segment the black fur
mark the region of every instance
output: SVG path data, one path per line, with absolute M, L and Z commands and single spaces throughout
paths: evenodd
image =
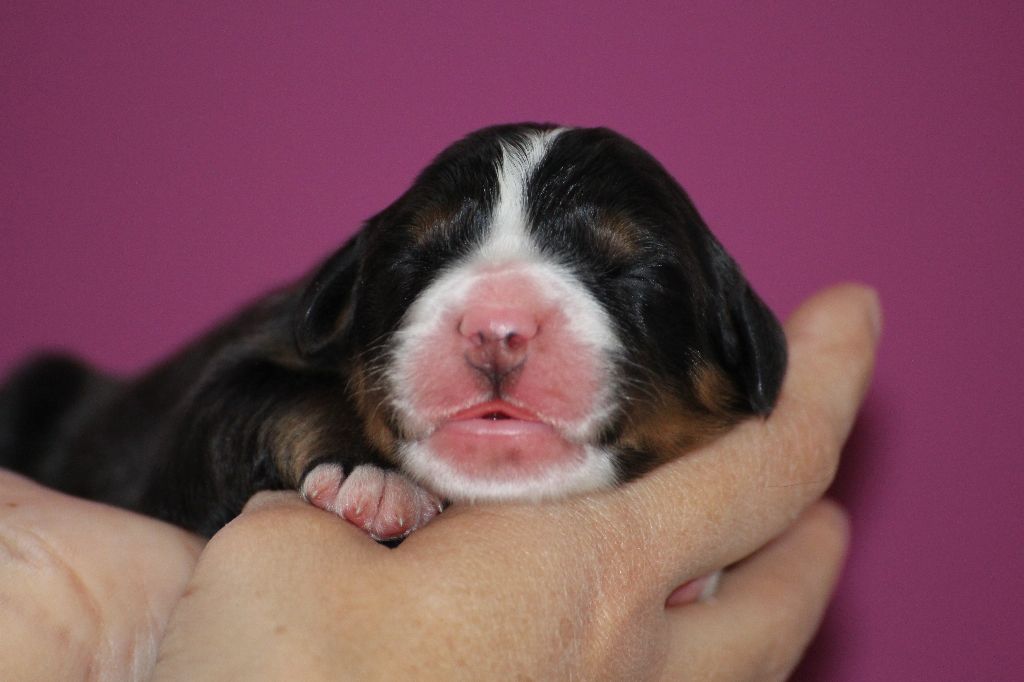
M 496 163 L 502 144 L 521 144 L 531 132 L 550 127 L 527 124 L 486 128 L 449 147 L 419 176 L 413 186 L 307 278 L 262 299 L 174 357 L 140 377 L 123 381 L 101 375 L 70 358 L 38 359 L 15 372 L 0 393 L 0 464 L 27 473 L 61 490 L 140 510 L 207 534 L 225 524 L 258 489 L 297 488 L 304 473 L 321 461 L 340 461 L 347 469 L 365 462 L 394 467 L 392 456 L 368 435 L 366 409 L 358 393 L 381 389 L 353 383 L 358 370 L 379 367 L 407 308 L 442 268 L 464 254 L 486 230 L 497 189 Z M 770 412 L 777 397 L 786 363 L 785 343 L 778 323 L 710 232 L 681 188 L 651 156 L 631 142 L 607 129 L 567 130 L 557 138 L 527 186 L 532 232 L 547 253 L 567 265 L 610 313 L 629 350 L 619 371 L 637 374 L 636 383 L 657 383 L 697 412 L 711 410 L 696 393 L 694 372 L 699 362 L 721 371 L 733 389 L 725 401 L 730 420 Z M 665 457 L 622 447 L 620 467 L 623 480 L 638 475 Z M 606 221 L 624 221 L 631 226 L 630 248 L 609 247 Z M 607 426 L 604 441 L 613 446 L 629 421 L 628 408 Z M 400 430 L 386 412 L 381 417 L 392 432 Z

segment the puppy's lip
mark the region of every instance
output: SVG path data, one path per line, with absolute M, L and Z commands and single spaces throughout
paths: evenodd
M 528 410 L 499 399 L 480 403 L 458 412 L 443 421 L 450 422 L 473 420 L 481 420 L 498 421 L 511 420 L 540 423 L 543 421 L 535 414 Z
M 460 413 L 458 419 L 452 418 L 442 423 L 425 441 L 434 456 L 460 475 L 472 480 L 498 482 L 536 478 L 555 468 L 562 468 L 580 459 L 582 455 L 581 446 L 570 442 L 548 423 L 533 419 L 523 419 L 509 415 L 502 419 L 493 416 L 509 411 L 520 416 L 527 414 L 519 410 L 508 410 L 505 404 L 498 413 L 494 404 L 486 403 Z
M 557 428 L 527 408 L 499 399 L 482 402 L 456 412 L 442 421 L 426 440 L 435 456 L 461 475 L 474 480 L 496 482 L 522 480 L 542 476 L 551 469 L 564 467 L 582 457 L 581 446 L 566 439 Z

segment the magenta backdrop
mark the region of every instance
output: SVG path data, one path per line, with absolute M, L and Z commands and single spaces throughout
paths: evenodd
M 615 127 L 648 148 L 685 184 L 701 211 L 771 305 L 784 314 L 815 289 L 841 279 L 863 280 L 880 288 L 888 317 L 876 381 L 834 491 L 853 512 L 854 542 L 851 559 L 825 626 L 798 678 L 842 681 L 1010 679 L 1024 672 L 1021 501 L 1022 283 L 1024 192 L 1024 13 L 1020 2 L 932 2 L 824 3 L 658 3 L 639 8 L 612 1 L 553 9 L 553 3 L 363 3 L 364 8 L 340 9 L 328 3 L 129 4 L 100 10 L 6 2 L 0 13 L 0 370 L 39 345 L 66 345 L 108 368 L 133 371 L 161 357 L 243 301 L 311 266 L 408 185 L 415 172 L 445 144 L 480 125 L 530 119 Z

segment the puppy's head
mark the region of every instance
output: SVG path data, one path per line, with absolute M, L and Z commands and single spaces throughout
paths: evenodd
M 778 395 L 787 356 L 780 326 L 706 227 L 682 189 L 651 156 L 630 141 L 607 129 L 567 129 L 538 125 L 512 125 L 480 130 L 445 150 L 402 197 L 374 218 L 313 277 L 304 294 L 295 329 L 299 351 L 312 362 L 344 364 L 370 442 L 423 485 L 453 500 L 558 496 L 598 488 L 632 478 L 681 453 L 746 415 L 769 413 Z

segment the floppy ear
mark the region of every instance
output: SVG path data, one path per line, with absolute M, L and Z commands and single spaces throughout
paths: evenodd
M 350 325 L 355 301 L 356 282 L 359 275 L 363 241 L 360 232 L 328 259 L 313 276 L 302 293 L 293 326 L 293 333 L 296 346 L 300 354 L 307 357 L 317 354 L 337 340 L 341 339 Z
M 787 348 L 782 328 L 774 315 L 752 289 L 733 260 L 711 236 L 710 263 L 713 274 L 715 331 L 721 350 L 724 367 L 736 383 L 751 412 L 766 416 L 772 411 L 780 391 L 787 363 Z

